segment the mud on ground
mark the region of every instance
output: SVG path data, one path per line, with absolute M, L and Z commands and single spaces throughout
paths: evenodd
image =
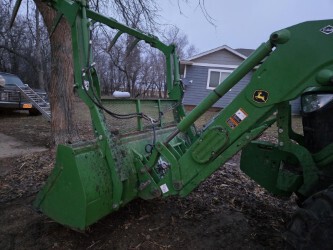
M 283 247 L 282 235 L 285 225 L 295 208 L 293 199 L 283 200 L 272 196 L 249 179 L 238 169 L 239 155 L 237 155 L 215 173 L 186 198 L 174 197 L 149 201 L 137 200 L 93 225 L 84 233 L 75 232 L 56 223 L 33 209 L 32 204 L 36 194 L 52 169 L 55 155 L 54 149 L 45 151 L 0 159 L 1 169 L 7 169 L 0 173 L 0 249 L 278 249 Z M 34 146 L 49 146 L 50 129 L 49 124 L 41 116 L 31 117 L 23 113 L 0 114 L 0 132 L 26 142 Z M 83 124 L 78 124 L 78 129 L 82 128 Z

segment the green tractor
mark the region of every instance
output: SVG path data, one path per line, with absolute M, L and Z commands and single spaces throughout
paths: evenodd
M 303 203 L 288 227 L 286 239 L 293 247 L 305 247 L 314 244 L 333 244 L 329 239 L 333 232 L 333 133 L 331 127 L 333 123 L 333 28 L 333 20 L 313 21 L 303 23 L 275 32 L 217 87 L 190 113 L 186 114 L 182 102 L 184 90 L 179 74 L 179 61 L 174 45 L 166 45 L 153 36 L 128 27 L 89 9 L 85 1 L 51 0 L 47 3 L 70 23 L 72 30 L 73 56 L 76 91 L 89 108 L 95 137 L 93 141 L 58 146 L 55 168 L 37 197 L 35 206 L 52 219 L 73 229 L 84 230 L 90 225 L 136 198 L 149 199 L 174 195 L 186 196 L 237 152 L 242 150 L 241 170 L 273 194 L 289 197 L 294 192 Z M 94 23 L 100 23 L 118 31 L 113 43 L 124 33 L 134 36 L 138 41 L 144 41 L 164 54 L 166 62 L 166 83 L 168 91 L 168 99 L 149 100 L 129 99 L 120 99 L 103 102 L 100 97 L 100 87 L 97 73 L 93 65 L 90 44 L 90 26 Z M 257 67 L 249 83 L 230 104 L 226 107 L 201 130 L 195 129 L 194 122 L 256 66 Z M 289 102 L 301 96 L 302 102 L 303 135 L 295 133 L 291 128 L 291 111 Z M 278 144 L 255 140 L 275 122 L 278 130 Z

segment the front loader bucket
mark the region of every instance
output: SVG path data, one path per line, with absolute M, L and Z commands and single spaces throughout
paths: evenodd
M 91 143 L 83 145 L 69 146 L 59 145 L 57 152 L 56 165 L 43 188 L 38 195 L 34 205 L 45 214 L 56 221 L 62 224 L 78 230 L 83 230 L 88 226 L 112 211 L 112 186 L 111 175 L 106 160 L 102 155 L 96 143 Z

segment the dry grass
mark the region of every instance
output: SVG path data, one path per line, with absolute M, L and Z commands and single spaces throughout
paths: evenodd
M 75 102 L 75 116 L 78 123 L 80 125 L 85 124 L 83 125 L 90 126 L 91 124 L 91 119 L 89 110 L 87 106 L 79 99 L 78 98 Z M 220 111 L 218 110 L 210 110 L 206 112 L 195 122 L 195 125 L 199 130 L 203 128 L 212 118 L 218 115 Z M 292 123 L 292 128 L 295 132 L 299 134 L 303 134 L 303 131 L 302 120 L 300 116 L 293 116 Z M 276 137 L 277 135 L 277 129 L 278 131 L 276 124 L 273 124 L 272 126 L 265 131 L 265 133 L 271 135 L 269 136 Z M 121 113 L 127 113 L 123 109 Z M 111 110 L 112 110 L 112 107 L 107 107 Z M 187 109 L 187 113 L 191 112 Z M 168 121 L 172 118 L 168 117 Z M 107 122 L 111 119 L 107 118 Z M 137 126 L 135 122 L 133 126 Z M 171 113 L 170 112 L 169 116 L 173 114 Z M 126 106 L 123 107 L 126 109 Z M 128 120 L 124 121 L 128 122 Z M 129 106 L 128 109 L 130 110 Z M 133 110 L 130 111 L 133 112 Z

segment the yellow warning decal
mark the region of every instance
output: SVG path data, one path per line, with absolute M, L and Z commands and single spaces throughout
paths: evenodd
M 237 127 L 242 121 L 248 117 L 248 114 L 243 110 L 245 109 L 240 108 L 237 112 L 230 117 L 226 122 L 231 129 L 233 129 Z

